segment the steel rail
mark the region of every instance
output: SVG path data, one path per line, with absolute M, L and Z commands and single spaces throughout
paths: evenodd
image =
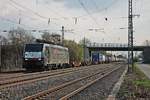
M 79 71 L 88 70 L 91 68 L 89 67 L 88 66 L 85 70 L 85 68 L 81 69 L 82 68 L 70 70 L 60 72 L 52 73 L 37 77 L 26 79 L 18 80 L 14 80 L 14 81 L 9 83 L 3 84 L 0 85 L 0 90 L 6 88 L 14 87 L 15 86 L 25 84 L 34 82 L 47 79 L 50 77 L 60 76 L 66 74 L 67 74 L 81 70 Z
M 68 86 L 83 80 L 89 78 L 98 74 L 102 74 L 101 75 L 105 74 L 104 71 L 108 71 L 108 69 L 111 70 L 109 69 L 113 69 L 111 67 L 109 68 L 104 68 L 104 69 L 98 72 L 91 75 L 90 75 L 76 79 L 72 81 L 70 81 L 60 85 L 54 87 L 44 91 L 42 91 L 38 93 L 24 98 L 23 100 L 30 100 L 39 99 L 40 97 L 40 99 L 45 96 L 51 93 L 61 89 Z
M 21 72 L 23 73 L 18 73 L 10 74 L 6 76 L 5 74 L 2 78 L 3 79 L 4 78 L 6 80 L 17 78 L 21 77 L 25 77 L 28 76 L 41 74 L 46 73 L 53 72 L 51 73 L 56 72 L 58 71 L 54 70 L 56 71 L 49 70 L 51 71 L 36 72 L 30 73 L 31 72 L 27 73 L 25 73 Z M 1 80 L 0 83 L 2 82 Z M 24 72 L 25 72 L 25 71 L 24 70 Z M 18 74 L 19 74 L 19 75 L 18 76 Z M 13 76 L 12 77 L 12 75 L 13 75 Z
M 0 85 L 2 85 L 3 83 L 7 83 L 6 81 L 10 81 L 10 79 L 20 78 L 19 77 L 27 77 L 27 76 L 31 76 L 32 75 L 46 74 L 46 73 L 55 73 L 55 72 L 60 72 L 60 71 L 67 71 L 67 70 L 77 69 L 82 67 L 74 67 L 74 68 L 61 69 L 59 70 L 60 69 L 53 71 L 51 69 L 50 71 L 36 72 L 34 73 L 21 74 L 20 72 L 19 74 L 21 74 L 21 75 L 17 75 L 17 73 L 15 74 L 15 76 L 11 76 L 11 75 L 14 75 L 14 74 L 11 74 L 6 77 L 6 75 L 5 75 L 2 77 L 2 80 L 0 80 Z M 1 79 L 1 78 L 0 79 Z M 5 79 L 5 80 L 4 79 Z M 4 80 L 4 81 L 3 80 Z M 5 81 L 5 82 L 4 82 Z
M 121 67 L 117 68 L 111 71 L 96 79 L 85 85 L 70 93 L 66 95 L 59 99 L 60 100 L 70 100 L 68 99 L 80 92 L 87 88 L 93 84 L 107 76 L 113 72 L 119 69 Z
M 37 72 L 37 73 L 26 74 L 26 75 L 19 75 L 20 76 L 10 77 L 10 78 L 8 78 L 8 79 L 11 79 L 11 80 L 0 81 L 0 85 L 11 84 L 11 83 L 14 83 L 19 81 L 26 81 L 26 80 L 30 80 L 30 78 L 32 79 L 34 79 L 34 78 L 39 78 L 49 75 L 51 76 L 51 75 L 59 74 L 59 73 L 61 74 L 61 73 L 69 72 L 77 69 L 75 69 L 72 70 L 72 69 L 69 69 L 69 70 L 64 70 L 64 71 L 55 71 L 55 72 L 52 72 L 52 71 L 47 71 L 47 72 Z M 27 76 L 34 76 L 34 78 L 33 77 L 27 77 Z M 19 80 L 18 78 L 22 78 L 22 79 Z M 38 75 L 38 76 L 35 76 L 35 75 Z M 23 78 L 25 78 L 24 80 Z M 51 73 L 52 72 L 52 73 Z M 50 74 L 49 74 L 50 73 Z M 41 74 L 42 74 L 42 75 Z M 7 79 L 7 78 L 6 78 Z M 17 79 L 17 80 L 16 80 Z

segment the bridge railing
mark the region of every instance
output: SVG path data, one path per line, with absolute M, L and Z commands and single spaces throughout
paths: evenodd
M 88 47 L 128 47 L 128 44 L 124 44 L 114 43 L 90 43 L 85 45 Z

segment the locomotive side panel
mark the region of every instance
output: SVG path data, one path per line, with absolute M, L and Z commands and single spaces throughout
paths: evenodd
M 69 54 L 67 49 L 65 48 L 63 48 L 52 46 L 49 47 L 50 55 L 49 60 L 49 64 L 62 64 L 69 63 Z

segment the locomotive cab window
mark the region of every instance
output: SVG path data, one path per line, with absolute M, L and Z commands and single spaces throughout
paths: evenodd
M 43 47 L 43 45 L 41 44 L 27 44 L 25 47 L 25 51 L 28 52 L 38 52 L 42 51 Z

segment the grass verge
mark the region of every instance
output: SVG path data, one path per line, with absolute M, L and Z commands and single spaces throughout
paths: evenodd
M 132 100 L 141 99 L 141 98 L 145 100 L 146 98 L 146 100 L 150 100 L 150 81 L 142 71 L 138 68 L 136 64 L 135 64 L 133 73 L 128 73 L 125 77 L 124 81 L 120 89 L 118 94 L 117 95 L 117 99 L 120 100 Z

